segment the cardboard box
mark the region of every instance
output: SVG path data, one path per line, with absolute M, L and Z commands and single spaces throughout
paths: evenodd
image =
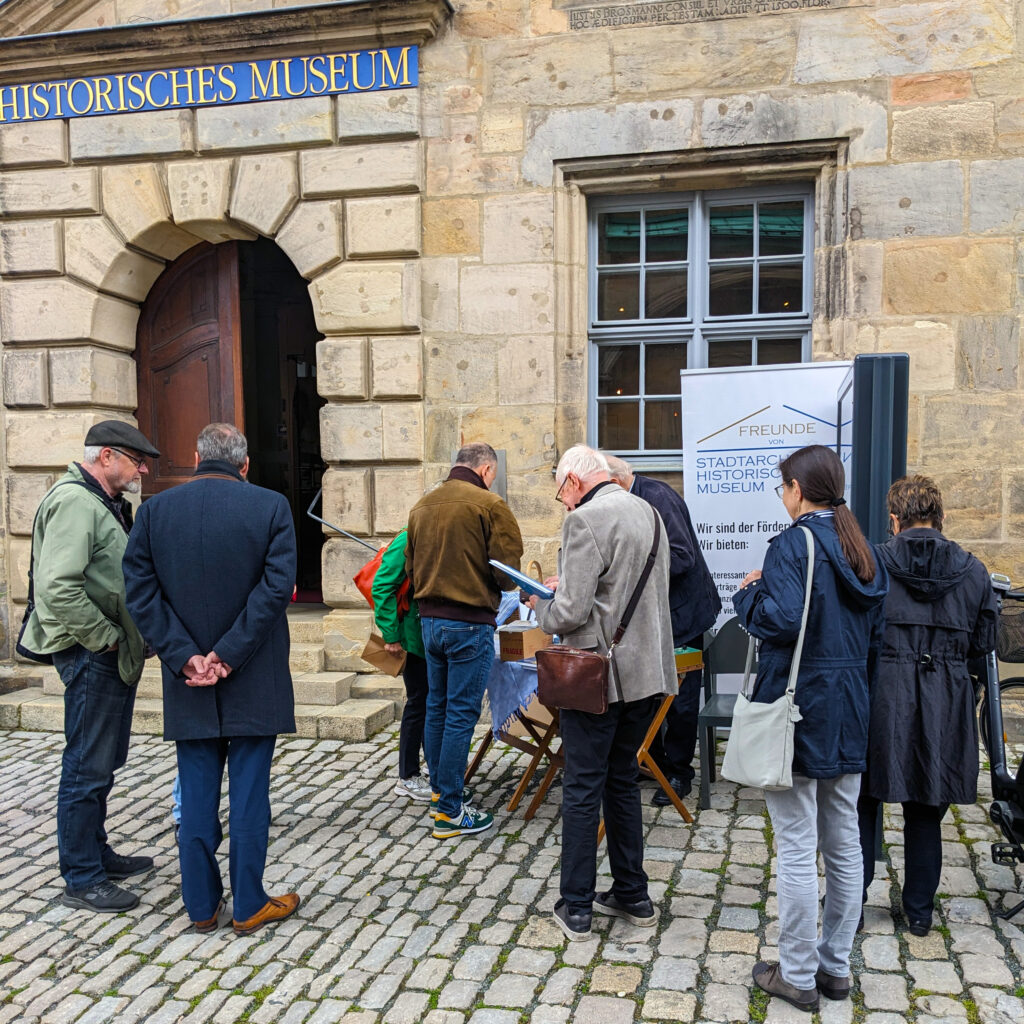
M 499 639 L 499 655 L 501 661 L 516 661 L 530 658 L 539 650 L 547 648 L 551 643 L 552 637 L 540 628 L 527 621 L 517 621 L 501 626 L 497 631 Z
M 703 653 L 699 649 L 686 647 L 681 647 L 674 650 L 675 663 L 677 674 L 682 674 L 699 669 L 703 669 Z

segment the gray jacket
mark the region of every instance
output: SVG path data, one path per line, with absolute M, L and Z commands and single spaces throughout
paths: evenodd
M 641 499 L 613 484 L 602 487 L 567 517 L 563 523 L 560 580 L 554 599 L 536 603 L 537 620 L 546 632 L 558 634 L 564 644 L 583 649 L 607 651 L 653 545 L 655 510 Z M 670 547 L 663 526 L 657 559 L 623 639 L 616 649 L 609 678 L 608 702 L 640 700 L 652 695 L 677 692 L 669 600 Z

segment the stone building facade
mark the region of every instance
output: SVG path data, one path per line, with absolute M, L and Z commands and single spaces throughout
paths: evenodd
M 618 374 L 644 343 L 647 393 L 671 397 L 672 381 L 653 387 L 658 365 L 713 365 L 716 339 L 745 351 L 797 344 L 797 358 L 834 359 L 872 351 L 906 351 L 911 357 L 910 464 L 937 477 L 948 499 L 948 532 L 991 564 L 1024 582 L 1024 470 L 1020 348 L 1024 274 L 1024 7 L 1019 0 L 820 0 L 367 0 L 316 3 L 282 0 L 5 0 L 0 10 L 0 333 L 3 347 L 2 489 L 4 657 L 24 603 L 32 517 L 39 499 L 99 418 L 133 417 L 140 404 L 139 327 L 160 275 L 196 246 L 270 239 L 304 280 L 315 329 L 324 518 L 376 544 L 402 527 L 408 507 L 445 472 L 455 448 L 482 438 L 506 453 L 508 501 L 521 523 L 529 556 L 552 567 L 562 512 L 553 500 L 552 467 L 569 444 L 630 438 L 636 411 L 611 408 Z M 243 61 L 276 61 L 407 46 L 419 72 L 416 86 L 288 97 L 283 89 L 260 102 L 33 118 L 22 85 Z M 739 335 L 714 326 L 714 297 L 703 334 L 685 316 L 686 295 L 715 285 L 715 224 L 723 224 L 728 203 L 734 237 L 760 231 L 761 247 L 729 281 L 778 277 L 777 297 L 802 280 L 804 323 L 784 319 Z M 366 550 L 329 531 L 321 556 L 330 668 L 355 668 L 368 619 L 351 579 Z M 647 305 L 684 303 L 657 322 L 595 330 L 595 302 L 615 302 L 643 279 Z M 670 422 L 638 460 L 654 473 L 679 471 Z M 771 220 L 804 202 L 806 242 L 769 239 Z M 672 265 L 676 280 L 659 293 L 658 249 L 689 229 L 694 240 Z M 642 215 L 646 264 L 609 283 L 600 266 L 605 242 L 611 269 L 628 263 Z M 625 362 L 606 379 L 597 368 L 599 350 Z M 640 398 L 650 427 L 666 408 Z

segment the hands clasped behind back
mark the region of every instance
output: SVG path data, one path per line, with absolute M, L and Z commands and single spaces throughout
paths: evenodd
M 186 684 L 190 686 L 212 686 L 225 677 L 232 671 L 231 667 L 222 661 L 214 650 L 205 656 L 201 655 L 193 655 L 183 667 L 182 672 L 186 679 Z

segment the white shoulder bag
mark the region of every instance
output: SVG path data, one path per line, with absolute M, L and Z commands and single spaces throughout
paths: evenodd
M 793 654 L 787 688 L 784 694 L 772 703 L 758 703 L 751 700 L 751 671 L 755 639 L 750 637 L 742 689 L 736 699 L 731 728 L 721 772 L 725 778 L 742 785 L 777 791 L 792 788 L 792 768 L 795 724 L 802 716 L 794 700 L 795 690 L 808 618 L 814 566 L 814 545 L 811 530 L 801 525 L 807 543 L 808 563 L 804 604 L 800 630 Z

